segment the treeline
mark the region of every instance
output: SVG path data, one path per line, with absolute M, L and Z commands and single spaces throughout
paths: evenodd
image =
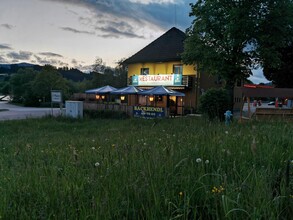
M 81 93 L 88 89 L 100 87 L 106 85 L 110 85 L 114 87 L 120 88 L 127 85 L 127 72 L 124 66 L 120 62 L 117 67 L 113 68 L 105 66 L 102 66 L 103 72 L 98 72 L 94 69 L 91 73 L 84 73 L 77 69 L 72 69 L 65 67 L 59 68 L 49 65 L 42 66 L 29 64 L 17 65 L 1 65 L 0 70 L 0 94 L 11 96 L 12 102 L 21 104 L 25 106 L 37 106 L 49 104 L 51 97 L 51 90 L 62 90 L 63 100 L 69 99 L 73 93 Z

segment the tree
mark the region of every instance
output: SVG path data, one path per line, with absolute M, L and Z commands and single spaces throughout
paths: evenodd
M 293 67 L 292 63 L 293 55 L 293 0 L 281 0 L 277 1 L 269 0 L 263 8 L 264 13 L 262 14 L 260 23 L 258 37 L 259 35 L 258 43 L 259 53 L 262 58 L 262 65 L 264 69 L 264 74 L 267 79 L 272 81 L 277 87 L 282 87 L 293 88 Z
M 93 78 L 89 86 L 89 88 L 105 86 L 106 85 L 110 85 L 114 87 L 123 87 L 127 85 L 127 73 L 126 66 L 123 65 L 123 59 L 119 61 L 118 62 L 117 66 L 114 68 L 107 66 L 106 66 L 105 62 L 104 64 L 101 58 L 97 58 L 94 65 L 93 66 L 93 70 L 96 70 L 91 74 L 93 74 Z
M 283 88 L 293 88 L 293 62 L 292 64 L 293 56 L 293 45 L 287 46 L 289 47 L 279 49 L 279 53 L 281 54 L 280 61 L 281 59 L 281 64 L 277 67 L 276 68 L 268 66 L 264 66 L 264 73 L 265 77 L 273 83 L 276 87 Z
M 97 57 L 95 60 L 95 62 L 92 66 L 93 71 L 98 73 L 103 74 L 105 70 L 106 66 L 107 65 L 103 62 L 102 58 Z
M 271 5 L 281 2 L 284 6 L 292 4 L 292 0 L 282 0 L 278 1 L 270 0 L 240 0 L 236 1 L 226 0 L 198 0 L 196 4 L 191 4 L 192 11 L 190 15 L 195 17 L 191 27 L 187 31 L 187 38 L 185 42 L 185 49 L 182 58 L 185 63 L 198 65 L 199 70 L 204 69 L 205 71 L 215 75 L 217 74 L 223 77 L 226 82 L 226 87 L 230 92 L 230 99 L 233 100 L 233 91 L 236 81 L 244 79 L 252 74 L 251 69 L 258 67 L 263 64 L 268 62 L 268 58 L 274 60 L 275 65 L 279 62 L 277 58 L 276 47 L 271 45 L 277 45 L 277 41 L 279 40 L 277 32 L 270 32 L 266 31 L 265 24 L 270 27 L 271 23 L 268 19 L 274 10 L 269 10 Z M 283 26 L 288 22 L 286 17 L 284 24 L 278 21 L 274 25 L 279 25 Z M 279 7 L 275 12 L 281 13 L 281 9 L 285 9 L 289 13 L 285 7 Z M 267 41 L 272 42 L 269 46 L 265 47 Z M 284 33 L 281 39 L 289 35 Z
M 32 85 L 34 93 L 39 99 L 51 100 L 51 90 L 62 90 L 63 94 L 63 95 L 68 96 L 69 92 L 69 87 L 67 82 L 57 70 L 54 66 L 46 65 L 42 70 L 36 77 Z
M 19 69 L 17 73 L 12 75 L 9 81 L 11 90 L 11 93 L 13 101 L 14 102 L 24 103 L 26 94 L 28 94 L 31 89 L 32 83 L 31 85 L 32 82 L 35 78 L 38 72 L 30 68 L 26 68 L 24 69 Z
M 117 66 L 116 65 L 114 72 L 115 70 L 114 74 L 116 78 L 116 82 L 115 86 L 118 87 L 123 87 L 127 86 L 127 66 L 123 63 L 125 59 L 122 59 L 118 61 Z

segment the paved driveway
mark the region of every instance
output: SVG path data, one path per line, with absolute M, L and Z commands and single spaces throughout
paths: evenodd
M 52 108 L 54 109 L 48 108 L 43 108 L 23 107 L 17 106 L 7 103 L 9 102 L 0 102 L 0 121 L 7 120 L 14 120 L 32 118 L 40 118 L 45 116 L 52 115 L 57 116 L 61 114 L 61 112 L 59 108 Z

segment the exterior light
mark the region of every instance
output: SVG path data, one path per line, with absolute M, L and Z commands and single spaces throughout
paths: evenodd
M 97 95 L 95 96 L 97 100 L 100 99 L 100 95 Z
M 149 99 L 151 102 L 155 99 L 154 98 L 153 96 L 150 96 Z
M 125 96 L 121 96 L 120 98 L 123 102 L 125 100 Z
M 103 99 L 105 99 L 105 96 L 103 95 L 100 97 Z

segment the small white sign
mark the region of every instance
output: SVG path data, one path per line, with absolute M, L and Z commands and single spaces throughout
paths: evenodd
M 52 90 L 51 93 L 51 102 L 60 103 L 62 102 L 62 95 L 61 91 L 56 90 Z

